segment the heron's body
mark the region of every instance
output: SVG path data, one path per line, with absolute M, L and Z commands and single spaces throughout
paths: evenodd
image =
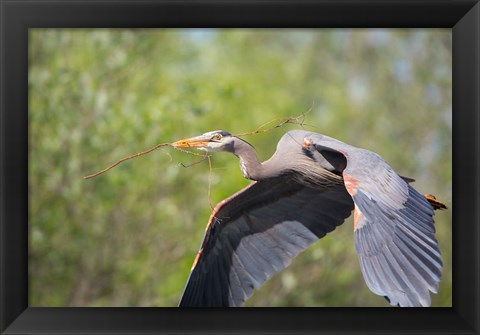
M 330 137 L 302 130 L 294 130 L 286 133 L 279 142 L 275 153 L 267 161 L 260 163 L 252 146 L 246 142 L 223 131 L 214 131 L 198 137 L 175 142 L 174 146 L 195 147 L 209 151 L 227 151 L 239 157 L 242 174 L 255 182 L 220 203 L 211 215 L 201 247 L 195 261 L 179 306 L 208 307 L 241 306 L 254 290 L 274 274 L 289 265 L 292 259 L 310 245 L 333 230 L 354 212 L 355 244 L 364 278 L 368 286 L 374 293 L 385 297 L 392 305 L 407 306 L 430 306 L 430 292 L 437 292 L 441 274 L 442 260 L 434 234 L 432 202 L 421 195 L 399 175 L 378 155 L 369 151 L 351 146 Z

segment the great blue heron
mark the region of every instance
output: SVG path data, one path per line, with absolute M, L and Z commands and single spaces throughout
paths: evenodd
M 202 244 L 195 259 L 179 307 L 208 307 L 241 306 L 254 290 L 276 273 L 289 265 L 294 257 L 341 224 L 354 211 L 354 241 L 364 279 L 371 292 L 386 298 L 392 306 L 430 306 L 430 291 L 436 293 L 441 276 L 442 259 L 434 233 L 434 209 L 447 208 L 432 196 L 420 195 L 410 184 L 412 179 L 401 177 L 376 153 L 349 145 L 327 136 L 302 130 L 290 130 L 281 139 L 273 156 L 261 164 L 251 144 L 225 131 L 218 130 L 172 143 L 176 147 L 188 147 L 201 149 L 211 152 L 222 151 L 232 153 L 238 157 L 243 176 L 254 182 L 218 204 L 210 217 Z

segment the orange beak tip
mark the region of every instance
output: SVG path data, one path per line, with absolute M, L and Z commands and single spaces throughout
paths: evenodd
M 170 144 L 174 147 L 183 147 L 187 146 L 186 142 L 181 140 L 182 141 L 177 141 Z
M 171 145 L 174 147 L 184 147 L 182 148 L 189 147 L 197 148 L 200 147 L 206 147 L 206 143 L 205 141 L 201 141 L 189 139 L 182 139 L 184 140 L 177 141 L 172 143 Z

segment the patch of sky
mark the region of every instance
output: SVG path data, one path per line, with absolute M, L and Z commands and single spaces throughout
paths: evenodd
M 351 100 L 355 102 L 360 102 L 364 101 L 367 96 L 368 92 L 368 84 L 367 80 L 364 79 L 366 78 L 358 77 L 352 77 L 348 82 L 348 93 Z
M 440 114 L 443 121 L 446 126 L 451 130 L 452 128 L 452 108 L 446 108 L 442 110 Z
M 388 42 L 390 38 L 391 34 L 391 30 L 381 29 L 371 29 L 370 31 L 369 29 L 367 36 L 367 40 L 372 46 L 376 47 L 380 47 L 385 46 Z
M 335 46 L 345 46 L 351 37 L 351 34 L 352 30 L 346 29 L 340 29 L 338 30 L 333 30 L 332 29 L 331 34 L 328 35 Z
M 217 29 L 207 28 L 197 28 L 195 29 L 182 29 L 181 32 L 183 36 L 192 42 L 196 44 L 201 44 L 210 42 L 213 38 L 217 35 L 218 31 Z
M 412 70 L 410 61 L 406 59 L 399 59 L 399 60 L 393 63 L 393 67 L 392 69 L 394 77 L 400 82 L 400 83 L 405 84 L 411 81 L 412 77 Z
M 425 97 L 427 101 L 431 104 L 435 105 L 439 105 L 441 102 L 441 92 L 438 86 L 433 84 L 429 84 L 426 89 L 425 92 Z
M 302 45 L 310 43 L 315 39 L 313 38 L 322 32 L 320 31 L 313 30 L 307 29 L 291 29 L 285 30 L 281 29 L 283 30 L 273 30 L 275 31 L 279 31 L 283 34 L 286 33 L 287 38 L 291 41 L 297 44 Z

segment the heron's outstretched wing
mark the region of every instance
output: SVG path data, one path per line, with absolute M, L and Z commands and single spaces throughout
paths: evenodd
M 241 306 L 254 290 L 274 274 L 288 266 L 293 258 L 327 233 L 333 230 L 349 216 L 353 208 L 353 201 L 343 185 L 338 185 L 330 189 L 316 189 L 304 187 L 290 178 L 284 176 L 252 183 L 242 190 L 219 204 L 213 212 L 207 226 L 204 239 L 196 258 L 179 305 L 181 307 L 208 307 Z
M 385 208 L 373 198 L 369 197 L 359 189 L 353 198 L 356 205 L 355 212 L 355 222 L 356 228 L 354 236 L 356 248 L 364 277 L 369 288 L 375 293 L 386 297 L 389 302 L 393 305 L 413 307 L 430 306 L 430 296 L 429 291 L 436 293 L 441 276 L 442 264 L 441 255 L 434 235 L 435 231 L 433 224 L 433 209 L 426 199 L 412 187 L 408 185 L 408 197 L 401 208 L 393 209 Z
M 434 233 L 433 207 L 426 198 L 409 185 L 378 155 L 369 151 L 353 147 L 325 136 L 320 135 L 305 138 L 305 146 L 321 152 L 325 150 L 334 150 L 343 154 L 346 159 L 346 168 L 342 171 L 346 188 L 351 195 L 355 204 L 354 216 L 355 244 L 364 278 L 371 291 L 386 298 L 392 305 L 405 306 L 430 306 L 430 291 L 436 293 L 441 276 L 442 264 L 441 256 Z

